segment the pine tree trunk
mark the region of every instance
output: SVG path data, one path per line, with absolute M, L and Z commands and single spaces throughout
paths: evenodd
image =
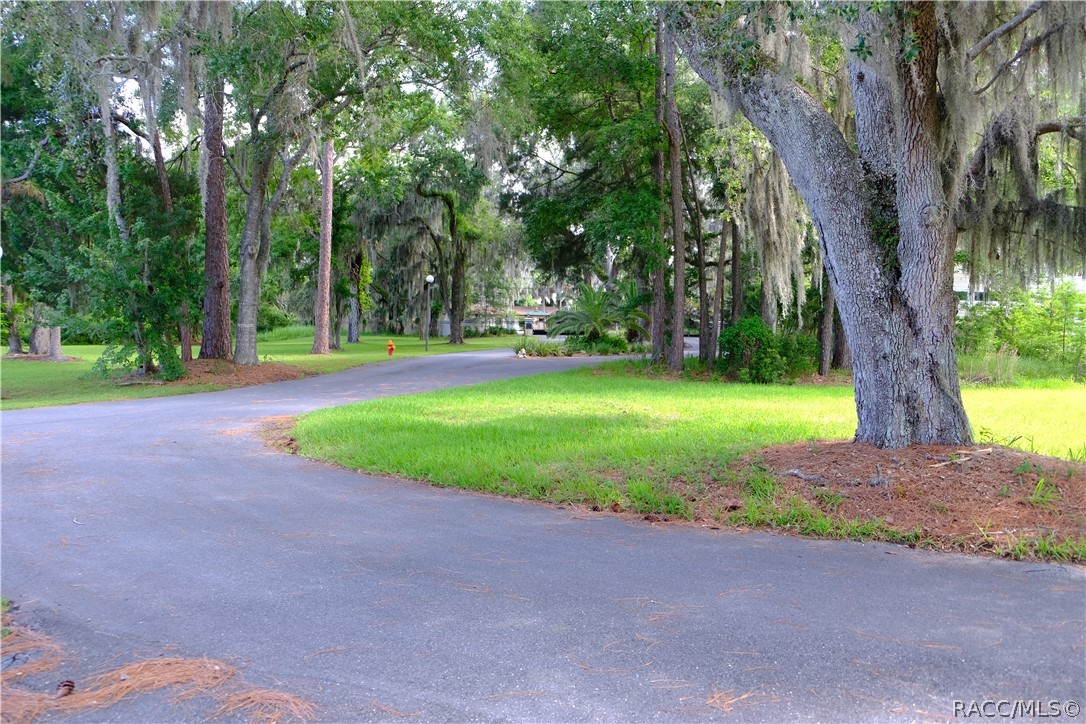
M 653 364 L 663 364 L 666 359 L 666 279 L 665 272 L 666 262 L 665 239 L 666 235 L 665 194 L 665 176 L 664 153 L 662 147 L 658 147 L 653 156 L 652 168 L 653 178 L 657 189 L 660 211 L 657 220 L 658 233 L 652 256 L 651 286 L 652 296 L 650 323 L 650 332 Z M 665 48 L 663 16 L 663 6 L 657 9 L 656 45 L 657 69 L 655 88 L 655 113 L 657 126 L 665 133 Z
M 23 353 L 23 348 L 15 312 L 14 289 L 12 285 L 2 285 L 3 302 L 7 324 L 8 348 L 9 354 L 19 354 Z
M 218 77 L 211 82 L 206 101 L 204 122 L 207 167 L 204 215 L 205 221 L 205 290 L 203 306 L 203 325 L 199 358 L 204 359 L 229 359 L 231 355 L 231 302 L 227 215 L 224 169 L 223 120 L 224 85 L 222 78 Z
M 671 327 L 672 335 L 668 366 L 673 371 L 681 371 L 684 366 L 684 341 L 686 288 L 685 271 L 685 258 L 686 250 L 682 195 L 683 191 L 679 121 L 675 87 L 675 46 L 670 32 L 665 31 L 665 93 L 667 101 L 666 116 L 669 152 L 673 253 L 673 301 Z
M 333 142 L 330 138 L 324 142 L 322 166 L 322 198 L 320 224 L 320 240 L 316 297 L 314 303 L 315 338 L 311 354 L 327 354 L 329 350 L 329 323 L 331 267 L 332 205 L 332 168 L 334 152 Z

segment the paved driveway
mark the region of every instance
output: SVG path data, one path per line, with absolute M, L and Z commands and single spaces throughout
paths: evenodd
M 243 661 L 248 682 L 301 695 L 318 704 L 324 721 L 612 721 L 953 720 L 956 707 L 992 700 L 1086 701 L 1086 576 L 1080 568 L 972 558 L 880 545 L 657 526 L 358 474 L 272 451 L 253 434 L 262 419 L 347 402 L 578 366 L 583 359 L 517 360 L 501 351 L 401 360 L 295 382 L 201 395 L 0 413 L 3 434 L 2 487 L 3 594 L 20 604 L 20 619 L 62 641 L 70 655 L 42 686 L 159 654 Z M 198 721 L 215 707 L 208 699 L 175 705 L 164 695 L 149 695 L 72 721 Z

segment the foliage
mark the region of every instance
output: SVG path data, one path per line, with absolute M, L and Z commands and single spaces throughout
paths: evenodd
M 720 355 L 717 367 L 723 372 L 743 382 L 771 383 L 778 381 L 785 371 L 785 364 L 780 354 L 779 343 L 771 331 L 759 317 L 746 317 L 737 323 L 722 330 L 720 337 Z
M 280 328 L 287 327 L 297 324 L 297 320 L 294 316 L 274 305 L 266 303 L 262 303 L 260 307 L 257 319 L 257 325 L 258 333 L 265 332 L 269 332 Z M 264 337 L 258 337 L 258 341 L 262 341 Z
M 814 371 L 817 367 L 819 349 L 817 340 L 809 334 L 795 333 L 775 333 L 758 317 L 745 317 L 736 324 L 722 330 L 720 338 L 720 356 L 717 363 L 718 371 L 731 378 L 744 382 L 773 383 L 787 377 L 795 377 Z
M 957 323 L 957 343 L 960 351 L 967 354 L 1013 353 L 1018 356 L 1058 361 L 1075 367 L 1086 361 L 1086 294 L 1077 291 L 1072 283 L 1066 282 L 1052 288 L 1039 288 L 1031 291 L 1019 289 L 991 294 L 993 301 L 970 304 L 959 317 Z
M 464 332 L 464 338 L 496 337 L 512 335 L 516 333 L 502 326 L 490 326 L 484 329 L 478 330 L 472 327 L 465 327 Z
M 652 156 L 662 142 L 662 131 L 655 118 L 654 89 L 657 65 L 651 42 L 655 34 L 654 8 L 648 4 L 625 2 L 599 3 L 538 3 L 527 18 L 527 47 L 518 46 L 522 60 L 504 76 L 505 85 L 535 123 L 516 147 L 511 168 L 525 184 L 511 192 L 506 201 L 524 222 L 526 242 L 539 269 L 549 277 L 573 279 L 585 268 L 602 268 L 611 254 L 642 259 L 659 251 L 658 218 L 663 209 L 649 171 Z
M 631 345 L 624 336 L 610 333 L 594 339 L 586 337 L 569 337 L 566 341 L 566 346 L 575 351 L 593 355 L 608 355 L 625 354 L 631 351 Z
M 518 354 L 523 352 L 525 356 L 534 357 L 549 357 L 572 356 L 573 351 L 567 344 L 537 338 L 533 336 L 527 336 L 522 339 L 518 339 L 512 347 L 513 351 Z
M 548 321 L 548 336 L 554 336 L 559 334 L 584 336 L 590 341 L 600 338 L 618 323 L 618 309 L 613 293 L 603 289 L 598 290 L 587 284 L 580 284 L 572 308 L 559 310 Z

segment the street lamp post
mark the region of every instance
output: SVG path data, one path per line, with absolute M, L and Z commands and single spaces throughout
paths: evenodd
M 426 304 L 426 308 L 424 337 L 425 341 L 425 351 L 428 352 L 429 339 L 430 333 L 430 320 L 432 308 L 431 300 L 432 286 L 435 278 L 432 274 L 428 274 L 425 278 Z

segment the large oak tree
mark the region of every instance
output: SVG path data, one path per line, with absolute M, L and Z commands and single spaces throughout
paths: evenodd
M 1081 102 L 1083 67 L 1083 3 L 988 4 L 945 3 L 842 4 L 800 15 L 800 6 L 731 1 L 723 4 L 689 3 L 672 7 L 669 16 L 684 52 L 699 75 L 738 108 L 768 139 L 785 164 L 812 217 L 822 245 L 827 270 L 852 353 L 859 425 L 854 439 L 888 448 L 918 443 L 968 444 L 973 438 L 961 398 L 953 336 L 957 304 L 952 285 L 959 230 L 967 225 L 966 210 L 1014 211 L 1014 222 L 1024 229 L 1062 236 L 1064 243 L 1086 245 L 1081 208 L 1069 208 L 1056 199 L 1039 199 L 1027 162 L 1010 164 L 1020 176 L 1021 202 L 1011 209 L 977 199 L 975 191 L 1000 168 L 989 159 L 1030 145 L 1041 132 L 1074 128 L 1075 121 L 1059 117 L 1039 119 L 1042 123 L 1011 123 L 1010 118 L 1040 104 L 1042 86 L 1051 98 Z M 806 41 L 801 26 L 837 33 L 848 54 L 851 100 L 855 109 L 855 139 L 846 138 L 827 108 L 791 62 Z

